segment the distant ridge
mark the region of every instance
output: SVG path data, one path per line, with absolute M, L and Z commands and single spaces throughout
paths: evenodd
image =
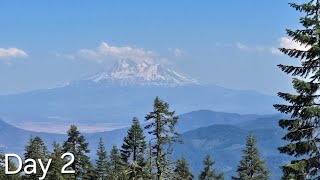
M 174 144 L 174 159 L 183 156 L 187 158 L 192 171 L 197 175 L 202 167 L 202 160 L 205 155 L 210 153 L 216 162 L 217 171 L 224 171 L 227 175 L 226 180 L 233 174 L 241 156 L 241 150 L 244 145 L 246 136 L 250 133 L 254 133 L 257 137 L 260 150 L 262 155 L 267 161 L 267 165 L 272 171 L 272 179 L 279 179 L 281 173 L 277 167 L 285 161 L 289 160 L 289 158 L 279 153 L 277 149 L 283 142 L 281 138 L 284 134 L 282 129 L 277 124 L 282 115 L 243 115 L 232 113 L 217 112 L 206 110 L 201 110 L 180 115 L 177 128 L 178 132 L 181 133 L 184 144 Z M 42 133 L 23 130 L 10 125 L 0 120 L 0 148 L 6 153 L 17 153 L 22 155 L 26 144 L 30 136 L 40 136 L 45 142 L 49 149 L 52 149 L 52 143 L 55 141 L 61 143 L 66 140 L 66 135 L 58 134 Z M 121 146 L 123 138 L 127 132 L 127 128 L 120 129 L 106 132 L 84 134 L 89 144 L 91 151 L 90 158 L 95 159 L 95 153 L 100 137 L 104 139 L 107 149 L 110 150 L 113 145 Z M 145 123 L 141 120 L 142 125 Z
M 222 112 L 230 112 L 242 114 L 273 114 L 275 111 L 272 105 L 279 102 L 279 98 L 252 91 L 236 90 L 229 89 L 214 85 L 204 84 L 191 78 L 186 77 L 163 65 L 146 61 L 138 62 L 126 59 L 117 62 L 109 70 L 84 79 L 70 82 L 56 88 L 37 90 L 20 94 L 4 95 L 0 96 L 0 117 L 6 118 L 5 120 L 14 124 L 20 124 L 24 122 L 31 122 L 38 127 L 43 126 L 43 124 L 67 124 L 72 122 L 86 124 L 113 124 L 113 129 L 126 126 L 131 120 L 135 116 L 143 118 L 145 114 L 151 110 L 153 100 L 157 96 L 169 103 L 173 110 L 180 114 L 203 109 L 214 110 Z M 53 132 L 52 129 L 47 128 L 48 132 Z

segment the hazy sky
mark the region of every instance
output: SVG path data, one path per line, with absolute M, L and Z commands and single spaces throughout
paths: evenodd
M 297 47 L 285 34 L 285 29 L 298 27 L 298 20 L 299 14 L 288 6 L 288 0 L 270 0 L 266 1 L 252 0 L 240 0 L 223 1 L 203 0 L 199 1 L 191 0 L 174 1 L 170 0 L 110 1 L 101 0 L 91 1 L 67 1 L 63 0 L 47 1 L 30 0 L 26 1 L 11 0 L 1 2 L 0 9 L 0 94 L 13 93 L 35 89 L 53 87 L 68 81 L 80 79 L 103 70 L 110 65 L 109 61 L 96 57 L 107 49 L 115 58 L 125 56 L 139 56 L 136 58 L 155 58 L 160 62 L 164 61 L 180 72 L 204 82 L 217 84 L 226 87 L 236 89 L 250 89 L 265 93 L 272 94 L 280 90 L 288 90 L 291 86 L 289 77 L 284 74 L 275 66 L 280 63 L 293 63 L 297 60 L 291 60 L 277 52 L 276 48 L 282 46 Z

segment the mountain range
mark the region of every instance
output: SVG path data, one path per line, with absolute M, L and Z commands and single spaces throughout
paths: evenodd
M 280 155 L 276 148 L 283 144 L 281 138 L 284 133 L 278 126 L 278 121 L 282 116 L 276 115 L 272 105 L 279 102 L 279 98 L 248 90 L 233 90 L 214 85 L 206 84 L 180 74 L 162 64 L 158 64 L 145 61 L 139 62 L 128 60 L 121 60 L 116 63 L 108 70 L 83 79 L 66 83 L 56 88 L 37 90 L 24 93 L 0 96 L 0 147 L 5 152 L 23 154 L 23 150 L 30 136 L 40 136 L 50 149 L 54 141 L 62 143 L 66 138 L 65 133 L 71 124 L 76 124 L 85 135 L 91 150 L 90 156 L 94 159 L 99 138 L 103 137 L 108 150 L 113 145 L 120 146 L 133 117 L 138 117 L 142 125 L 145 125 L 144 118 L 147 113 L 153 110 L 153 100 L 157 96 L 170 104 L 170 109 L 175 110 L 179 116 L 179 122 L 176 128 L 185 144 L 175 144 L 173 160 L 183 156 L 187 159 L 194 174 L 197 175 L 202 167 L 202 158 L 209 153 L 216 161 L 217 170 L 226 174 L 227 180 L 233 175 L 241 156 L 241 150 L 244 146 L 246 136 L 250 133 L 257 135 L 258 145 L 261 150 L 262 157 L 266 159 L 267 164 L 272 173 L 272 179 L 278 179 L 281 173 L 278 167 L 290 159 L 284 155 Z
M 191 78 L 188 78 L 161 64 L 145 62 L 138 62 L 127 60 L 123 60 L 118 62 L 107 71 L 98 74 L 84 79 L 70 82 L 56 88 L 39 90 L 18 94 L 4 95 L 0 96 L 0 117 L 11 124 L 16 126 L 35 131 L 60 132 L 64 132 L 71 123 L 79 125 L 84 131 L 93 132 L 115 129 L 128 126 L 132 117 L 136 116 L 140 118 L 144 117 L 146 113 L 152 111 L 152 106 L 154 98 L 158 96 L 169 103 L 171 107 L 180 114 L 188 112 L 202 109 L 245 114 L 269 114 L 275 112 L 272 105 L 280 101 L 278 98 L 253 91 L 237 90 L 228 89 L 214 85 L 205 84 Z M 90 126 L 90 130 L 84 128 Z
M 241 157 L 241 150 L 244 146 L 247 135 L 251 133 L 256 135 L 262 156 L 266 161 L 268 167 L 271 171 L 272 179 L 278 179 L 281 174 L 278 167 L 291 159 L 286 156 L 282 155 L 276 149 L 285 143 L 281 141 L 284 131 L 278 127 L 278 120 L 282 118 L 282 115 L 242 115 L 234 113 L 225 113 L 206 110 L 201 110 L 180 115 L 177 127 L 177 131 L 181 133 L 181 138 L 184 144 L 174 144 L 174 150 L 173 159 L 177 159 L 184 156 L 190 165 L 191 170 L 197 175 L 202 167 L 202 160 L 206 154 L 210 154 L 216 162 L 217 171 L 226 173 L 226 180 L 233 175 Z M 14 127 L 0 120 L 0 147 L 7 153 L 14 153 L 23 154 L 23 149 L 27 142 L 30 136 L 40 136 L 45 142 L 50 149 L 53 142 L 63 142 L 66 138 L 66 134 L 54 134 L 28 131 Z M 94 159 L 98 141 L 100 137 L 104 138 L 107 149 L 110 150 L 112 145 L 121 145 L 123 138 L 126 134 L 127 128 L 123 128 L 111 131 L 85 134 L 91 150 L 90 156 Z M 146 124 L 141 120 L 142 125 Z

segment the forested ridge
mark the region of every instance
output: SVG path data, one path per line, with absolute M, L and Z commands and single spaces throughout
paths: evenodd
M 31 159 L 40 159 L 46 164 L 51 161 L 50 168 L 44 179 L 57 180 L 81 179 L 88 180 L 111 180 L 166 179 L 189 180 L 194 179 L 206 180 L 215 179 L 224 179 L 224 174 L 216 170 L 214 166 L 215 162 L 211 156 L 207 155 L 203 160 L 203 166 L 201 171 L 197 177 L 189 170 L 188 160 L 183 157 L 175 161 L 172 160 L 173 144 L 180 143 L 183 145 L 180 135 L 175 128 L 179 118 L 175 115 L 175 111 L 170 111 L 169 104 L 157 97 L 154 101 L 153 111 L 145 116 L 146 127 L 142 127 L 138 118 L 134 117 L 131 126 L 128 130 L 121 147 L 113 146 L 109 153 L 107 152 L 102 136 L 100 139 L 96 153 L 97 159 L 90 159 L 89 154 L 91 151 L 88 147 L 89 143 L 86 139 L 84 135 L 80 133 L 76 126 L 72 125 L 67 133 L 67 139 L 61 144 L 54 142 L 52 145 L 53 149 L 51 153 L 45 145 L 40 136 L 30 137 L 28 144 L 25 147 L 24 160 Z M 260 179 L 268 179 L 268 172 L 256 146 L 256 141 L 254 135 L 248 135 L 246 147 L 243 151 L 243 160 L 241 160 L 237 171 L 238 177 L 232 177 L 235 179 L 246 177 L 260 177 Z M 33 173 L 27 174 L 23 172 L 12 175 L 5 175 L 4 170 L 4 156 L 1 156 L 2 161 L 1 165 L 0 179 L 38 179 L 44 176 L 40 170 L 39 163 L 36 166 L 38 170 Z M 66 152 L 74 154 L 74 161 L 65 170 L 74 170 L 75 173 L 69 174 L 60 173 L 63 168 L 71 159 L 67 158 L 62 159 L 61 156 Z M 12 159 L 9 166 L 9 170 L 13 171 L 18 169 Z M 147 141 L 144 133 L 148 133 L 152 138 Z M 23 168 L 31 164 L 25 163 Z M 248 170 L 254 168 L 254 172 Z

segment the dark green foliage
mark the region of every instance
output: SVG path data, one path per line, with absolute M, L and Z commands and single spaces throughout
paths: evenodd
M 199 180 L 222 180 L 224 179 L 224 175 L 223 173 L 219 174 L 216 173 L 215 169 L 212 169 L 212 167 L 215 163 L 216 162 L 212 161 L 210 156 L 208 154 L 203 161 L 204 168 L 203 172 L 202 170 L 199 176 Z
M 37 161 L 37 159 L 41 159 L 41 160 L 45 165 L 48 163 L 49 153 L 46 146 L 40 137 L 36 136 L 35 138 L 30 137 L 28 145 L 25 146 L 25 150 L 24 157 L 26 159 L 31 159 L 36 160 L 36 166 L 37 170 L 35 174 L 25 175 L 24 174 L 23 179 L 28 180 L 40 179 L 38 178 L 43 176 L 42 171 L 40 171 L 41 168 L 38 162 Z M 30 164 L 29 162 L 27 165 Z
M 144 128 L 149 130 L 148 133 L 154 136 L 156 142 L 152 146 L 152 153 L 155 158 L 156 174 L 157 180 L 161 180 L 167 177 L 172 176 L 172 166 L 171 168 L 172 163 L 169 159 L 169 155 L 172 154 L 172 150 L 171 145 L 175 142 L 179 142 L 178 138 L 179 134 L 175 130 L 175 126 L 177 123 L 178 117 L 176 116 L 174 111 L 169 111 L 169 104 L 162 101 L 157 96 L 154 102 L 154 111 L 149 113 L 146 117 L 146 121 L 152 121 Z
M 17 180 L 21 179 L 21 177 L 19 173 L 18 174 L 8 175 L 5 174 L 4 160 L 4 156 L 3 153 L 0 153 L 0 180 Z M 9 166 L 8 166 L 10 171 L 13 171 L 17 169 L 17 168 L 14 163 L 15 162 L 12 162 L 9 158 Z
M 300 22 L 303 28 L 295 30 L 288 29 L 287 34 L 296 42 L 305 47 L 304 49 L 295 49 L 281 48 L 280 50 L 285 54 L 289 56 L 300 60 L 300 66 L 284 65 L 278 65 L 285 73 L 296 76 L 293 80 L 293 86 L 296 92 L 295 94 L 285 93 L 279 93 L 279 96 L 288 102 L 288 104 L 278 104 L 274 107 L 281 112 L 291 115 L 291 119 L 284 119 L 279 121 L 279 125 L 288 131 L 286 135 L 282 138 L 288 142 L 288 144 L 279 148 L 280 152 L 296 157 L 296 159 L 283 167 L 286 176 L 292 176 L 296 178 L 303 177 L 306 179 L 315 179 L 319 178 L 320 166 L 319 136 L 317 134 L 319 131 L 319 117 L 320 112 L 319 103 L 320 66 L 320 22 L 319 24 L 320 0 L 313 0 L 302 4 L 291 3 L 290 6 L 304 14 L 300 19 Z
M 51 153 L 50 157 L 52 160 L 52 162 L 48 173 L 46 179 L 51 180 L 66 180 L 71 179 L 72 176 L 67 174 L 62 174 L 61 171 L 62 167 L 68 162 L 65 160 L 61 159 L 61 157 L 63 153 L 62 148 L 58 143 L 54 142 L 53 145 L 53 149 L 54 147 L 53 153 Z
M 110 153 L 110 169 L 109 173 L 107 177 L 108 180 L 126 180 L 127 178 L 125 170 L 124 162 L 122 161 L 120 152 L 117 146 L 113 146 Z
M 136 179 L 148 176 L 146 174 L 147 171 L 146 166 L 146 162 L 144 158 L 144 154 L 146 150 L 146 146 L 145 137 L 143 133 L 143 130 L 140 125 L 139 120 L 135 117 L 133 120 L 132 125 L 128 132 L 127 136 L 124 138 L 122 147 L 121 151 L 121 155 L 123 162 L 127 164 L 127 168 L 126 168 L 129 179 Z
M 169 159 L 173 149 L 171 146 L 174 142 L 180 142 L 178 138 L 179 134 L 175 131 L 175 127 L 178 117 L 174 115 L 174 111 L 169 111 L 169 105 L 158 98 L 154 100 L 154 111 L 145 117 L 147 121 L 155 120 L 146 126 L 146 129 L 150 129 L 148 133 L 156 137 L 149 141 L 149 148 L 147 149 L 144 133 L 137 118 L 134 118 L 132 125 L 123 141 L 121 152 L 115 145 L 110 152 L 110 156 L 108 156 L 102 138 L 100 138 L 99 145 L 97 151 L 96 167 L 93 167 L 88 156 L 90 152 L 85 138 L 78 130 L 76 126 L 72 125 L 68 132 L 68 139 L 64 142 L 62 147 L 56 142 L 53 143 L 53 152 L 50 154 L 40 137 L 30 138 L 29 143 L 25 148 L 25 159 L 41 159 L 45 164 L 48 163 L 48 159 L 52 159 L 51 166 L 45 179 L 52 180 L 148 180 L 161 179 L 192 180 L 194 177 L 190 171 L 187 163 L 184 158 L 180 159 L 175 163 Z M 9 180 L 28 179 L 32 180 L 37 179 L 42 176 L 41 168 L 37 167 L 38 174 L 20 177 L 19 175 L 4 175 L 4 170 L 1 163 L 1 154 L 0 157 L 0 180 L 4 179 Z M 208 156 L 204 162 L 206 167 L 202 175 L 206 180 L 213 179 L 223 179 L 223 174 L 217 174 L 210 168 L 214 164 Z M 61 174 L 61 169 L 70 159 L 61 159 L 62 154 L 67 152 L 72 153 L 75 158 L 74 163 L 66 170 L 75 170 L 76 174 Z M 10 161 L 10 169 L 15 169 L 14 163 Z
M 300 172 L 301 171 L 298 171 L 293 168 L 290 167 L 293 165 L 289 164 L 285 166 L 280 167 L 282 168 L 283 175 L 281 179 L 282 180 L 305 180 L 304 174 L 303 176 Z
M 190 171 L 187 163 L 185 159 L 183 158 L 179 159 L 176 163 L 176 166 L 174 170 L 174 174 L 173 178 L 177 180 L 193 180 L 194 176 Z
M 79 179 L 92 179 L 93 173 L 93 167 L 87 155 L 90 151 L 88 148 L 88 143 L 87 143 L 85 138 L 78 130 L 76 126 L 72 125 L 67 134 L 68 134 L 68 139 L 64 142 L 63 146 L 63 150 L 64 152 L 68 152 L 73 154 L 75 158 L 74 162 L 72 165 L 72 169 L 75 170 L 74 179 L 78 180 Z
M 244 180 L 268 180 L 269 178 L 269 172 L 264 165 L 265 161 L 260 159 L 260 156 L 258 148 L 256 146 L 256 140 L 254 136 L 250 134 L 247 138 L 246 147 L 243 151 L 243 155 L 244 154 L 237 169 L 238 177 L 233 177 L 233 179 Z
M 100 138 L 99 143 L 98 149 L 96 153 L 98 158 L 96 161 L 96 165 L 95 172 L 97 179 L 98 180 L 106 180 L 108 172 L 109 172 L 109 166 L 110 164 L 108 160 L 107 151 L 105 150 L 105 146 L 102 138 Z

